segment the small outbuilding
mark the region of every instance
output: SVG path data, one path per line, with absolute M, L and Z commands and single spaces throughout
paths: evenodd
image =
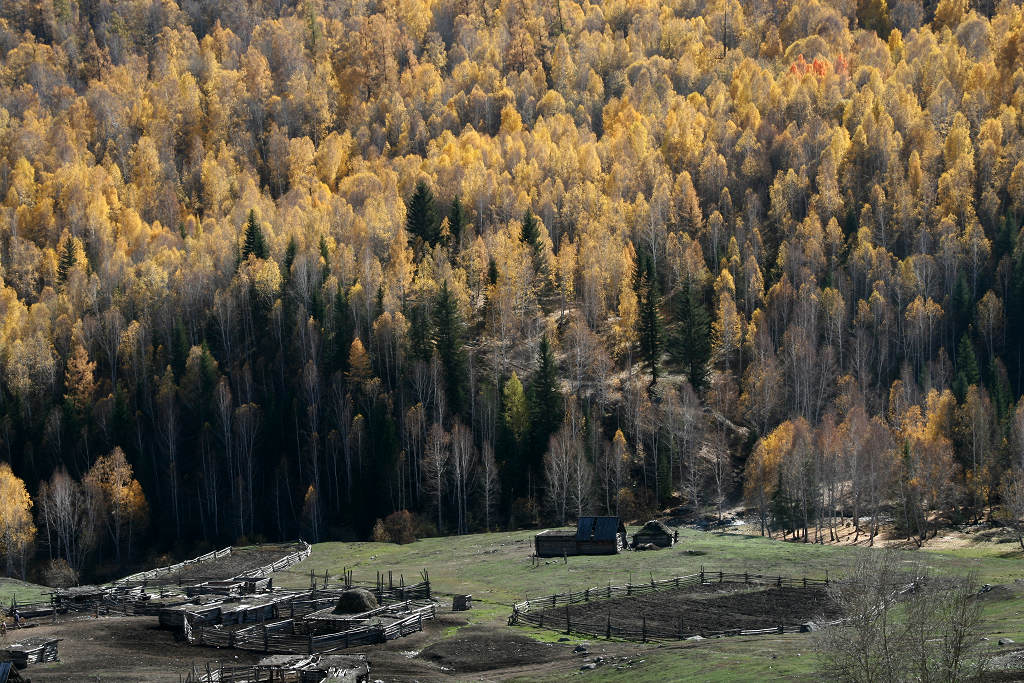
M 626 532 L 624 526 L 618 517 L 591 517 L 579 517 L 576 531 L 546 530 L 535 536 L 535 552 L 538 557 L 558 557 L 572 555 L 586 555 L 615 554 L 626 544 Z
M 671 547 L 678 538 L 678 533 L 674 531 L 662 522 L 655 520 L 651 520 L 644 525 L 638 532 L 633 535 L 633 548 L 637 548 L 644 545 L 651 544 L 661 548 Z

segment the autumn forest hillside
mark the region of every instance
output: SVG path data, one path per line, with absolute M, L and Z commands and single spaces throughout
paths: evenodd
M 11 574 L 45 563 L 66 578 L 155 553 L 264 538 L 404 540 L 412 536 L 561 522 L 590 511 L 637 519 L 669 506 L 707 515 L 742 499 L 769 532 L 828 539 L 843 515 L 872 535 L 883 521 L 920 540 L 939 524 L 1024 517 L 1024 252 L 1024 10 L 1016 3 L 966 0 L 707 0 L 299 0 L 6 0 L 0 4 L 0 462 L 0 546 Z

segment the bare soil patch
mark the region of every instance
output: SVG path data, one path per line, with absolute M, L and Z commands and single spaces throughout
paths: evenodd
M 160 629 L 153 617 L 123 617 L 101 618 L 80 617 L 55 625 L 41 625 L 31 628 L 32 635 L 62 638 L 59 647 L 59 663 L 31 664 L 23 673 L 35 683 L 55 681 L 95 681 L 112 682 L 165 681 L 177 683 L 193 663 L 200 666 L 209 660 L 235 664 L 255 663 L 263 655 L 235 650 L 222 650 L 189 646 L 176 640 L 173 632 Z
M 417 657 L 433 662 L 451 673 L 479 672 L 568 659 L 573 657 L 571 647 L 561 644 L 540 642 L 509 630 L 500 630 L 471 627 L 460 630 L 455 636 L 433 644 L 421 651 Z
M 707 636 L 727 631 L 769 628 L 780 625 L 793 626 L 824 617 L 831 618 L 838 615 L 838 609 L 822 587 L 794 588 L 769 588 L 723 592 L 717 583 L 700 587 L 703 592 L 667 590 L 641 595 L 578 603 L 568 607 L 568 617 L 574 630 L 603 634 L 610 619 L 613 636 L 617 632 L 642 633 L 645 621 L 647 633 L 653 638 L 700 635 Z M 554 629 L 566 629 L 567 607 L 544 610 L 544 626 Z
M 184 583 L 212 580 L 224 580 L 233 578 L 244 573 L 272 563 L 292 553 L 295 549 L 283 548 L 245 548 L 235 549 L 228 555 L 215 559 L 186 566 L 179 572 L 169 574 L 166 578 L 175 582 L 180 577 Z

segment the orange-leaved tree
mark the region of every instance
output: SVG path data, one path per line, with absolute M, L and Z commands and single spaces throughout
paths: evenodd
M 134 477 L 133 469 L 120 446 L 115 448 L 108 456 L 99 456 L 83 480 L 94 517 L 102 521 L 110 534 L 116 558 L 120 560 L 123 541 L 127 543 L 127 551 L 130 556 L 132 535 L 146 526 L 148 519 L 148 504 L 140 484 Z
M 20 573 L 24 578 L 25 572 L 25 561 L 28 549 L 35 539 L 36 531 L 31 512 L 33 502 L 26 489 L 24 482 L 14 474 L 9 464 L 5 462 L 0 462 L 0 549 L 6 560 L 6 573 L 10 576 L 17 560 Z

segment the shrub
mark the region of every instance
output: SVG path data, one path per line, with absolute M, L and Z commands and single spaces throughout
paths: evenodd
M 392 513 L 383 519 L 378 519 L 374 525 L 372 533 L 372 539 L 377 542 L 388 542 L 400 544 L 406 544 L 427 536 L 436 535 L 436 528 L 428 522 L 407 510 L 400 510 Z
M 78 585 L 79 581 L 79 574 L 63 559 L 55 559 L 49 561 L 46 565 L 43 572 L 43 579 L 45 584 L 51 587 L 60 588 L 65 588 Z

